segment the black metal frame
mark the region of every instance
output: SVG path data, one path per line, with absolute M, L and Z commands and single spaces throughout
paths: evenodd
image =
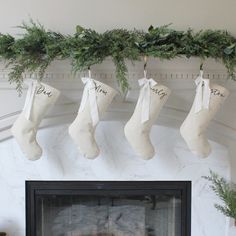
M 26 236 L 36 236 L 36 205 L 37 197 L 44 195 L 113 195 L 117 194 L 134 195 L 139 195 L 156 194 L 160 192 L 166 192 L 179 190 L 181 194 L 182 205 L 181 214 L 181 222 L 182 236 L 191 236 L 191 181 L 26 181 Z

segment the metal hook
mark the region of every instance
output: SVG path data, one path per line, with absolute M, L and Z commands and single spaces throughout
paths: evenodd
M 90 79 L 91 77 L 91 70 L 89 65 L 88 67 L 88 75 Z
M 201 63 L 200 66 L 200 70 L 203 70 L 203 63 Z
M 204 63 L 202 58 L 201 57 L 200 66 L 200 71 L 199 75 L 202 79 L 203 77 L 203 65 Z
M 144 59 L 144 75 L 145 79 L 147 75 L 147 69 L 146 71 L 147 63 L 147 57 L 145 54 Z
M 144 59 L 144 70 L 146 70 L 147 64 L 147 56 L 145 54 Z
M 200 70 L 203 71 L 203 66 L 204 62 L 203 64 L 203 59 L 201 59 L 200 66 Z

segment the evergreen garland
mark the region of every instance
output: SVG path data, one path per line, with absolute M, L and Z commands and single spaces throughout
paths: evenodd
M 223 202 L 224 204 L 223 206 L 218 204 L 215 204 L 215 207 L 226 216 L 229 217 L 233 218 L 236 222 L 236 185 L 228 183 L 225 179 L 221 177 L 217 174 L 212 171 L 210 171 L 210 176 L 206 176 L 202 177 L 204 178 L 211 182 L 212 185 L 210 186 L 211 188 Z
M 151 25 L 147 32 L 135 30 L 115 29 L 100 33 L 90 29 L 86 29 L 80 26 L 76 26 L 76 31 L 74 35 L 65 35 L 45 29 L 42 25 L 31 20 L 29 24 L 24 23 L 20 26 L 25 32 L 21 37 L 16 39 L 12 36 L 8 34 L 0 34 L 0 58 L 6 61 L 11 70 L 9 74 L 9 83 L 15 82 L 17 91 L 21 91 L 23 79 L 23 75 L 26 71 L 31 73 L 36 72 L 41 80 L 42 79 L 46 69 L 51 62 L 56 59 L 71 59 L 72 63 L 72 68 L 74 72 L 83 71 L 95 64 L 103 62 L 105 58 L 111 57 L 116 67 L 116 74 L 117 80 L 123 92 L 127 90 L 129 85 L 126 76 L 128 70 L 125 61 L 129 60 L 133 61 L 142 59 L 142 57 L 147 56 L 169 60 L 176 57 L 185 56 L 188 58 L 193 57 L 199 57 L 203 60 L 207 58 L 213 58 L 223 63 L 227 69 L 230 79 L 235 80 L 236 52 L 236 39 L 226 31 L 222 30 L 203 30 L 196 32 L 190 29 L 186 31 L 179 31 L 172 29 L 167 25 L 155 28 Z

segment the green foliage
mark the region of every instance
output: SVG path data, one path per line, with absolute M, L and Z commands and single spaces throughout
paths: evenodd
M 66 46 L 68 53 L 69 57 L 72 59 L 72 63 L 73 69 L 75 72 L 79 71 L 84 70 L 93 65 L 101 63 L 106 57 L 107 56 L 106 49 L 107 46 L 102 35 L 90 29 L 83 29 L 82 27 L 78 26 L 77 27 L 77 31 L 75 35 L 73 36 L 68 36 L 66 41 Z
M 211 188 L 222 201 L 223 201 L 224 205 L 215 204 L 215 207 L 225 215 L 232 218 L 236 220 L 236 185 L 228 183 L 225 179 L 221 177 L 217 174 L 212 171 L 210 171 L 210 176 L 206 176 L 202 177 L 204 178 L 211 182 L 212 185 L 210 186 Z
M 15 54 L 13 49 L 12 48 L 13 44 L 14 46 L 15 40 L 11 35 L 6 35 L 0 34 L 0 57 L 5 58 L 3 59 L 9 60 L 15 57 Z
M 13 40 L 13 43 L 9 43 L 9 49 L 0 55 L 8 61 L 7 67 L 11 67 L 11 71 L 9 74 L 9 83 L 16 82 L 16 90 L 21 91 L 23 79 L 23 73 L 27 71 L 30 72 L 35 72 L 39 75 L 39 79 L 43 78 L 45 70 L 54 59 L 61 57 L 61 44 L 64 40 L 64 36 L 58 33 L 53 32 L 45 30 L 43 26 L 35 23 L 31 21 L 31 25 L 29 26 L 23 22 L 23 25 L 18 27 L 25 30 L 25 33 L 22 38 Z M 4 40 L 0 38 L 0 45 Z
M 194 34 L 192 30 L 188 30 L 188 37 L 186 45 L 188 45 L 188 49 L 183 53 L 190 56 L 195 56 L 199 57 L 203 59 L 209 58 L 213 58 L 217 60 L 221 60 L 225 66 L 228 71 L 229 77 L 235 81 L 235 73 L 234 69 L 236 64 L 236 51 L 235 47 L 236 43 L 236 39 L 232 36 L 226 31 L 222 30 L 202 30 Z
M 140 33 L 137 31 L 130 31 L 122 29 L 114 29 L 116 30 L 107 31 L 103 34 L 104 38 L 104 40 L 106 43 L 107 55 L 105 56 L 111 56 L 116 67 L 116 74 L 117 80 L 120 86 L 122 91 L 125 92 L 127 91 L 129 85 L 127 79 L 126 80 L 126 75 L 128 71 L 127 67 L 125 63 L 125 59 L 132 60 L 130 61 L 139 60 L 140 54 L 139 50 L 136 46 L 135 41 L 139 35 Z
M 183 54 L 182 49 L 182 48 L 184 44 L 184 40 L 183 40 L 185 35 L 183 31 L 178 31 L 171 29 L 169 29 L 167 25 L 156 28 L 152 28 L 154 27 L 152 26 L 149 27 L 148 32 L 143 34 L 136 43 L 136 44 L 139 49 L 139 51 L 148 56 L 159 57 L 157 58 L 166 59 L 171 59 L 179 55 Z
M 71 59 L 72 63 L 72 68 L 74 72 L 85 70 L 93 65 L 103 62 L 107 57 L 111 57 L 116 67 L 116 74 L 117 80 L 123 92 L 127 90 L 129 85 L 126 77 L 128 70 L 126 64 L 127 60 L 135 61 L 140 59 L 145 56 L 149 56 L 161 59 L 165 59 L 169 60 L 179 56 L 207 58 L 213 58 L 223 63 L 227 69 L 229 74 L 229 78 L 235 80 L 236 52 L 236 39 L 226 31 L 222 30 L 202 30 L 196 33 L 189 29 L 186 31 L 179 31 L 169 28 L 169 25 L 157 27 L 150 26 L 147 32 L 135 30 L 115 29 L 100 33 L 90 29 L 86 29 L 78 25 L 74 35 L 65 35 L 47 30 L 41 25 L 31 20 L 29 25 L 24 23 L 19 27 L 24 30 L 24 34 L 20 38 L 16 39 L 8 34 L 4 35 L 0 33 L 0 58 L 8 62 L 7 66 L 11 68 L 9 75 L 9 82 L 15 82 L 20 92 L 23 80 L 23 75 L 25 72 L 36 73 L 39 75 L 39 80 L 43 78 L 46 69 L 53 60 L 58 59 Z

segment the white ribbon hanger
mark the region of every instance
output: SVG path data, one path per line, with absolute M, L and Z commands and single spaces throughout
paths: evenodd
M 200 70 L 200 74 L 199 75 L 195 81 L 195 83 L 197 86 L 196 90 L 195 107 L 195 113 L 197 113 L 203 109 L 209 109 L 210 95 L 211 97 L 210 83 L 209 79 L 204 79 L 203 76 L 203 70 Z
M 147 63 L 147 56 L 144 56 L 144 78 L 138 80 L 139 86 L 142 87 L 140 91 L 140 96 L 138 102 L 139 107 L 140 105 L 142 106 L 141 121 L 143 123 L 149 120 L 150 110 L 150 99 L 151 93 L 150 89 L 157 84 L 157 82 L 151 78 L 149 79 L 147 79 L 147 69 L 146 71 Z
M 27 85 L 28 85 L 28 89 L 25 101 L 25 104 L 23 110 L 25 114 L 26 119 L 29 120 L 30 120 L 31 116 L 31 114 L 34 98 L 35 93 L 38 83 L 39 82 L 33 79 L 28 79 L 23 82 Z
M 88 99 L 89 101 L 90 109 L 91 119 L 92 117 L 93 126 L 97 126 L 96 125 L 99 121 L 99 116 L 97 103 L 96 96 L 96 88 L 95 84 L 94 79 L 91 78 L 91 72 L 89 68 L 89 77 L 82 77 L 81 79 L 82 81 L 85 85 L 83 93 L 79 110 L 79 112 L 81 112 L 85 109 L 87 101 Z
M 141 122 L 143 123 L 149 120 L 150 110 L 150 105 L 151 87 L 155 86 L 157 83 L 156 81 L 151 78 L 150 79 L 144 78 L 138 80 L 139 86 L 143 86 L 142 87 L 140 91 L 140 98 L 138 103 L 142 106 Z

